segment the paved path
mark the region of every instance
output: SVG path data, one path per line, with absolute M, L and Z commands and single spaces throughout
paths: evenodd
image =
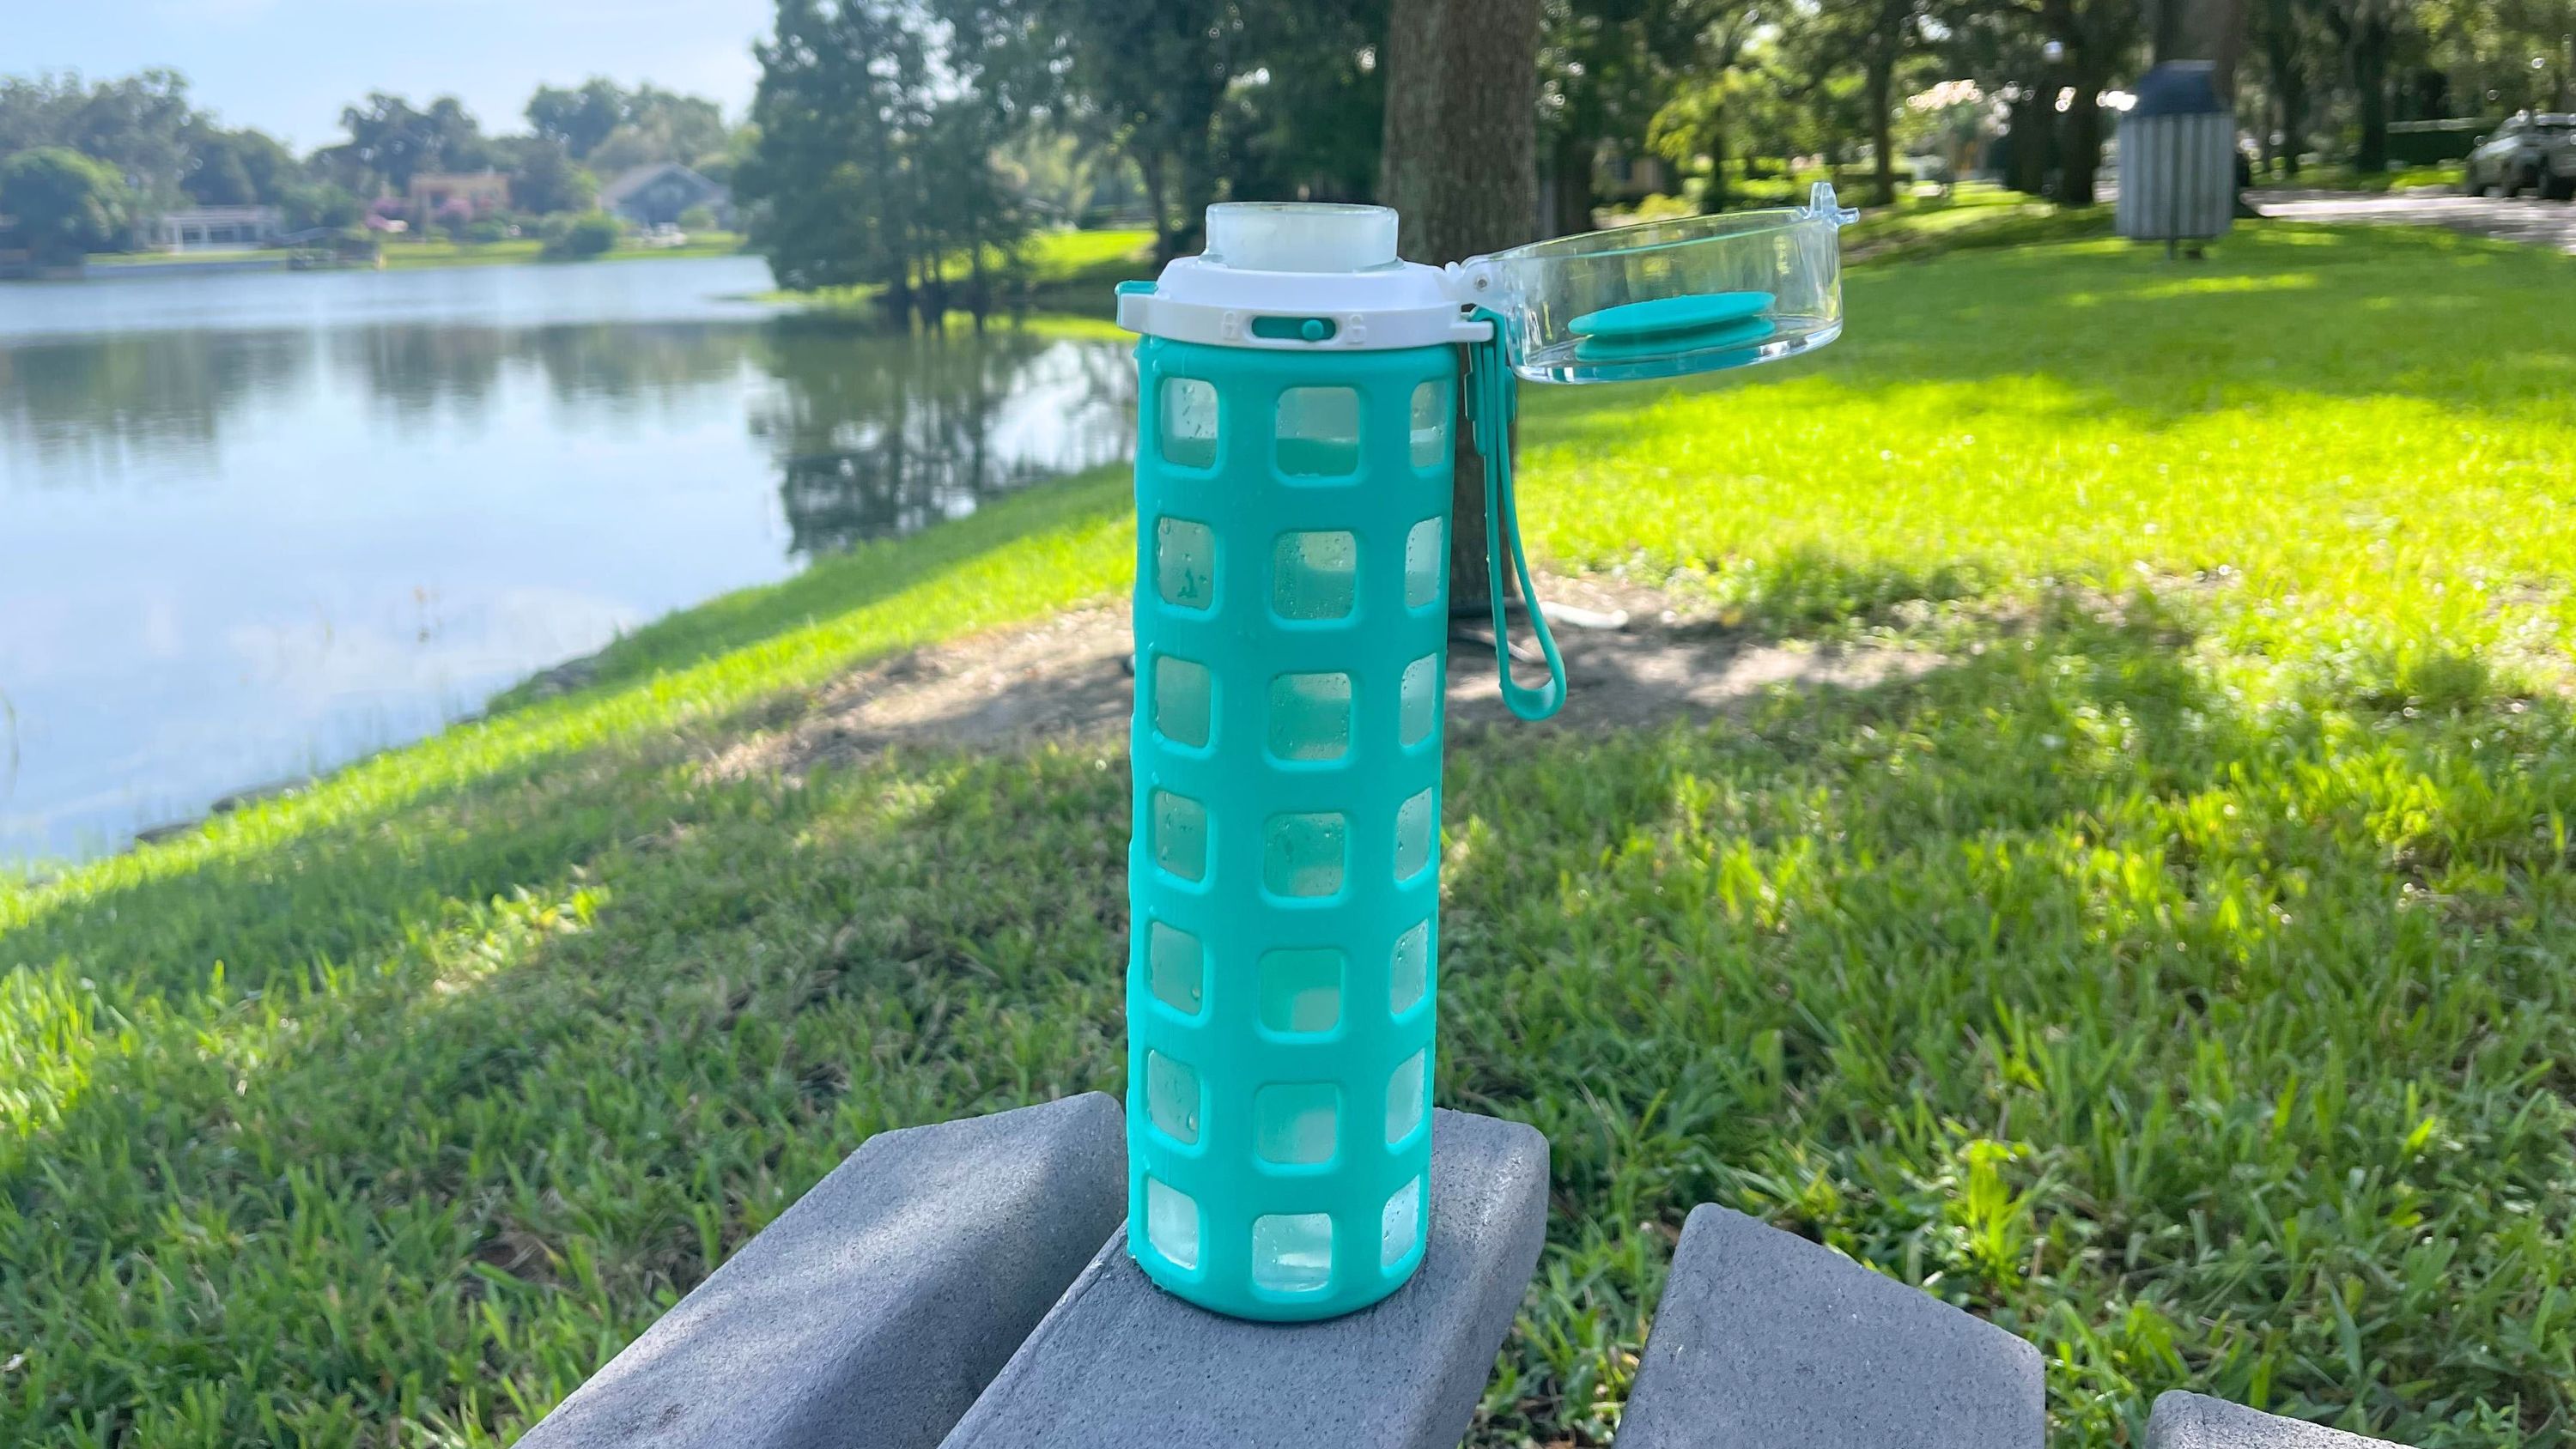
M 2410 192 L 2379 195 L 2313 190 L 2274 190 L 2253 192 L 2250 199 L 2266 217 L 2289 220 L 2444 226 L 2471 234 L 2546 246 L 2576 255 L 2576 203 L 2472 196 L 2421 188 Z

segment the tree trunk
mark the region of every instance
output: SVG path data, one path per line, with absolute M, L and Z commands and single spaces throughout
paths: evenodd
M 1872 142 L 1874 153 L 1872 188 L 1873 205 L 1890 206 L 1895 202 L 1893 143 L 1893 55 L 1874 54 L 1866 67 L 1865 91 L 1872 114 Z
M 1557 135 L 1551 149 L 1552 207 L 1548 234 L 1552 236 L 1574 235 L 1594 229 L 1593 212 L 1597 142 L 1589 137 L 1574 135 L 1570 130 Z
M 1529 240 L 1537 220 L 1536 119 L 1540 0 L 1393 0 L 1389 15 L 1380 199 L 1401 212 L 1401 252 L 1411 260 L 1441 265 Z M 1452 422 L 1455 441 L 1450 573 L 1452 613 L 1491 608 L 1484 556 L 1483 458 L 1474 446 L 1462 385 Z
M 2354 163 L 2356 170 L 2367 174 L 2385 171 L 2387 156 L 2389 36 L 2384 25 L 2371 25 L 2355 35 L 2350 47 L 2350 67 L 2356 95 L 2356 109 L 2360 132 Z
M 2097 98 L 2105 82 L 2087 66 L 2079 66 L 2071 84 L 2075 93 L 2065 117 L 2065 142 L 2059 200 L 2063 206 L 2092 206 L 2095 202 L 2095 178 L 2100 165 L 2103 140 L 2100 110 Z
M 2277 99 L 2281 138 L 2280 168 L 2284 177 L 2294 179 L 2300 174 L 2303 135 L 2307 110 L 2304 78 L 2294 74 L 2278 83 Z
M 1178 255 L 1177 240 L 1169 223 L 1167 173 L 1164 158 L 1158 148 L 1146 143 L 1135 148 L 1134 157 L 1147 198 L 1155 235 L 1156 261 L 1158 265 L 1168 262 Z
M 2045 194 L 2051 149 L 2050 132 L 2051 100 L 2035 93 L 2008 103 L 2007 126 L 2010 143 L 2007 155 L 2004 182 L 2008 189 L 2034 197 Z
M 2236 93 L 2236 71 L 2246 32 L 2247 0 L 2149 0 L 2148 17 L 2153 60 L 2158 63 L 2176 60 L 2208 60 L 2213 62 L 2213 85 L 2221 101 L 2232 103 Z
M 1724 108 L 1720 107 L 1712 114 L 1705 135 L 1705 142 L 1711 165 L 1708 183 L 1702 197 L 1701 210 L 1704 214 L 1723 213 L 1731 203 L 1727 174 L 1730 145 Z

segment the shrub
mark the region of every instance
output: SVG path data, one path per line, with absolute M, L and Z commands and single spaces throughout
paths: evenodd
M 568 259 L 595 257 L 611 250 L 622 237 L 623 229 L 615 217 L 603 212 L 593 211 L 552 217 L 546 225 L 543 255 L 551 258 Z
M 684 230 L 694 232 L 719 230 L 717 218 L 712 210 L 704 206 L 695 206 L 687 209 L 677 218 L 677 224 Z

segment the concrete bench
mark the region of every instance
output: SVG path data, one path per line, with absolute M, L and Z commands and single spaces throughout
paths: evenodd
M 529 1449 L 648 1446 L 652 1449 L 1213 1449 L 1452 1449 L 1467 1428 L 1544 1242 L 1548 1176 L 1545 1140 L 1529 1127 L 1446 1110 L 1434 1114 L 1431 1239 L 1422 1271 L 1382 1304 L 1325 1324 L 1257 1325 L 1212 1315 L 1154 1289 L 1126 1255 L 1123 1115 L 1113 1098 L 1091 1094 L 992 1116 L 879 1134 L 741 1250 L 520 1440 Z M 1736 1213 L 1704 1205 L 1687 1219 L 1617 1438 L 1618 1449 L 2040 1449 L 2045 1425 L 2040 1355 L 2011 1334 L 1818 1245 Z M 2182 1393 L 2157 1401 L 2147 1449 L 2370 1449 L 2371 1441 Z

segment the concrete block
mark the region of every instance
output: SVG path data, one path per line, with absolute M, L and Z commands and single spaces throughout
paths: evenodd
M 1113 1097 L 1092 1093 L 990 1116 L 877 1134 L 518 1441 L 522 1449 L 844 1449 L 931 1449 L 946 1433 L 1125 1216 L 1124 1112 Z
M 1202 1311 L 1155 1288 L 1129 1258 L 1123 1233 L 1106 1245 L 946 1441 L 950 1449 L 1324 1449 L 1454 1449 L 1470 1420 L 1523 1295 L 1544 1239 L 1548 1147 L 1536 1130 L 1484 1117 L 1435 1112 L 1429 1238 L 1424 1265 L 1407 1285 L 1373 1307 L 1339 1319 L 1303 1324 L 1251 1324 Z
M 2172 1390 L 2159 1396 L 2154 1403 L 2146 1436 L 2147 1449 L 2403 1449 L 2387 1442 L 2261 1412 L 2212 1397 Z
M 1688 1217 L 1616 1439 L 1617 1449 L 2041 1449 L 2045 1430 L 2042 1364 L 2037 1350 L 2011 1334 L 1822 1247 L 1732 1211 L 1704 1204 Z

